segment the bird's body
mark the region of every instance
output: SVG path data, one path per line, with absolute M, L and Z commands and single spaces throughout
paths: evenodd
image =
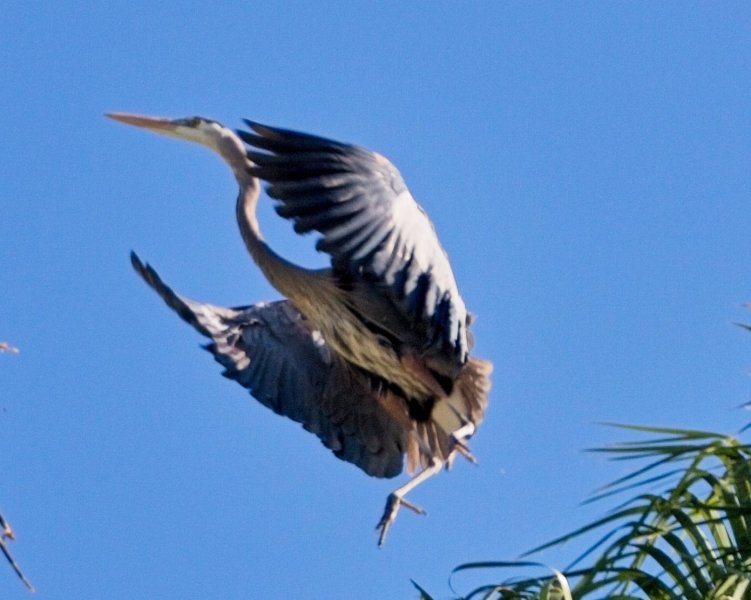
M 235 133 L 216 122 L 198 117 L 175 120 L 115 114 L 114 119 L 206 145 L 220 154 L 232 169 L 240 188 L 235 211 L 245 246 L 268 280 L 288 300 L 238 309 L 223 309 L 179 297 L 134 255 L 133 266 L 176 312 L 212 341 L 208 348 L 225 368 L 225 374 L 249 388 L 263 404 L 302 423 L 339 456 L 375 476 L 392 477 L 400 472 L 405 454 L 410 472 L 419 464 L 424 470 L 391 495 L 379 527 L 382 541 L 401 504 L 419 510 L 404 499 L 406 492 L 450 462 L 457 451 L 470 456 L 464 443 L 482 419 L 489 389 L 490 363 L 470 357 L 469 318 L 446 255 L 424 210 L 414 201 L 398 171 L 385 157 L 358 147 L 295 132 L 248 123 L 252 131 Z M 278 201 L 277 213 L 293 221 L 298 234 L 315 230 L 322 234 L 316 248 L 331 255 L 331 268 L 313 270 L 301 268 L 276 254 L 262 238 L 256 215 L 261 179 L 269 184 L 267 194 Z

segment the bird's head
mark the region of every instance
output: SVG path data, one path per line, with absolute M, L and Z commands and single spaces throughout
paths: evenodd
M 199 116 L 175 119 L 138 115 L 126 113 L 106 113 L 107 117 L 120 122 L 138 127 L 144 128 L 159 134 L 200 144 L 209 148 L 221 155 L 232 168 L 238 178 L 243 177 L 247 167 L 246 151 L 242 142 L 234 132 L 217 121 Z
M 173 119 L 114 112 L 115 113 L 105 113 L 107 117 L 123 123 L 147 129 L 156 133 L 201 144 L 217 150 L 217 142 L 228 129 L 216 121 L 199 116 L 177 119 Z

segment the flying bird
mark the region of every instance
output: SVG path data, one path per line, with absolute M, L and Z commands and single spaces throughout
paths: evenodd
M 284 296 L 283 300 L 230 309 L 198 302 L 174 293 L 153 269 L 132 253 L 132 265 L 140 275 L 181 318 L 210 340 L 206 347 L 224 368 L 224 375 L 246 387 L 263 405 L 302 424 L 339 458 L 354 464 L 372 477 L 393 478 L 403 471 L 405 456 L 410 479 L 390 494 L 377 527 L 381 546 L 401 506 L 425 513 L 404 497 L 411 490 L 452 463 L 458 452 L 474 462 L 466 443 L 483 419 L 488 400 L 492 363 L 471 356 L 470 316 L 462 300 L 448 259 L 424 210 L 413 198 L 399 172 L 386 157 L 357 146 L 246 121 L 248 130 L 233 131 L 214 120 L 201 117 L 170 119 L 109 112 L 111 119 L 210 147 L 230 166 L 239 187 L 235 214 L 246 248 L 271 285 Z M 313 270 L 300 267 L 279 256 L 262 238 L 256 213 L 261 181 L 267 183 L 266 194 L 276 201 L 276 213 L 292 222 L 297 233 L 319 232 L 316 249 L 329 255 L 331 267 Z

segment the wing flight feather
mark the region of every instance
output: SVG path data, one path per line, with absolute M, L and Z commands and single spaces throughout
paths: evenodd
M 194 301 L 174 293 L 150 266 L 144 264 L 132 253 L 132 265 L 141 276 L 181 318 L 211 340 L 205 347 L 225 369 L 224 375 L 246 387 L 258 401 L 276 412 L 302 424 L 305 429 L 317 435 L 336 456 L 359 467 L 370 475 L 378 477 L 394 477 L 402 471 L 409 427 L 393 410 L 388 410 L 394 403 L 383 403 L 383 391 L 372 385 L 369 376 L 330 353 L 322 340 L 303 317 L 286 301 L 263 303 L 241 308 L 225 308 Z
M 468 350 L 466 309 L 460 295 L 447 257 L 425 212 L 413 198 L 398 170 L 383 156 L 357 146 L 246 121 L 252 131 L 238 131 L 239 136 L 252 147 L 247 155 L 254 164 L 250 172 L 268 183 L 267 194 L 278 202 L 277 211 L 282 217 L 292 220 L 298 234 L 315 230 L 322 234 L 316 245 L 317 249 L 330 254 L 333 270 L 345 279 L 353 292 L 348 297 L 354 311 L 422 353 L 437 371 L 455 377 L 466 361 Z

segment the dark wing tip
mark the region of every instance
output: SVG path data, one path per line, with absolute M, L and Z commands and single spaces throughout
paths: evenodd
M 130 255 L 132 266 L 139 276 L 143 279 L 145 283 L 155 291 L 169 307 L 177 313 L 179 317 L 192 326 L 200 333 L 209 337 L 213 337 L 211 333 L 201 321 L 195 310 L 191 307 L 200 306 L 192 301 L 179 295 L 161 279 L 157 272 L 147 263 L 143 263 L 133 250 Z
M 144 265 L 138 256 L 132 249 L 130 252 L 130 257 L 131 263 L 133 267 L 136 271 L 140 273 L 144 269 Z
M 235 132 L 244 142 L 248 144 L 253 145 L 253 141 L 259 136 L 257 136 L 251 133 L 242 129 L 236 129 Z
M 252 132 L 255 132 L 263 137 L 275 139 L 281 139 L 289 135 L 298 136 L 296 135 L 305 136 L 308 134 L 303 134 L 293 131 L 262 124 L 258 122 L 247 119 L 242 119 L 242 120 Z
M 165 284 L 154 269 L 147 263 L 142 262 L 135 252 L 131 250 L 130 257 L 132 266 L 139 276 L 153 289 L 166 300 L 170 298 L 178 299 L 179 298 L 170 287 Z M 170 301 L 167 302 L 171 305 Z
M 130 257 L 131 265 L 141 278 L 152 287 L 154 287 L 153 282 L 156 274 L 148 264 L 143 263 L 135 251 L 131 250 Z M 155 279 L 159 280 L 158 275 Z
M 255 126 L 261 125 L 252 120 L 243 118 L 242 120 L 250 129 L 255 130 Z
M 253 131 L 265 137 L 279 137 L 279 132 L 284 131 L 279 129 L 269 126 L 264 125 L 260 123 L 247 119 L 243 119 L 243 122 Z
M 235 132 L 244 142 L 252 146 L 261 147 L 265 148 L 264 139 L 273 140 L 280 140 L 280 135 L 275 135 L 274 128 L 269 127 L 247 119 L 242 119 L 249 129 L 251 131 L 247 131 L 243 129 L 236 129 Z
M 255 135 L 246 131 L 244 137 L 241 130 L 237 132 L 247 143 L 273 150 L 283 149 L 275 144 L 273 148 L 269 148 L 262 144 L 257 143 L 259 137 L 268 142 L 290 146 L 289 151 L 293 148 L 297 150 L 312 150 L 316 149 L 340 152 L 345 149 L 354 148 L 352 145 L 327 138 L 294 130 L 266 125 L 247 119 L 241 119 Z

